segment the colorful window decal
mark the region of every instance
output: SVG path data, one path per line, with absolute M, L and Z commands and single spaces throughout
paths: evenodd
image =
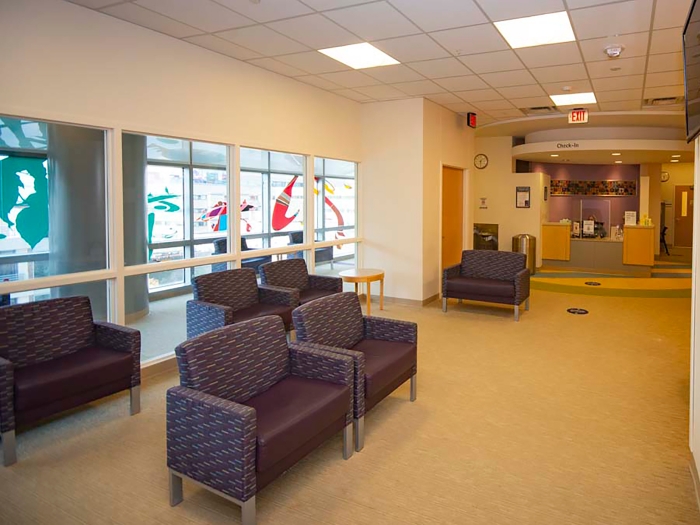
M 552 180 L 551 183 L 550 195 L 555 196 L 581 195 L 594 196 L 635 196 L 637 193 L 637 181 L 618 181 L 614 180 L 600 181 L 583 181 L 561 180 Z

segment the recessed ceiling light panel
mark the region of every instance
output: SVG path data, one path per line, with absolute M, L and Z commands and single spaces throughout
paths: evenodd
M 612 153 L 612 156 L 621 156 L 621 153 Z
M 517 19 L 495 22 L 497 28 L 513 49 L 524 48 L 559 43 L 575 41 L 575 36 L 567 11 Z
M 620 164 L 623 162 L 619 160 L 614 162 L 616 163 L 614 164 Z
M 322 53 L 338 61 L 355 69 L 361 69 L 400 64 L 399 62 L 390 56 L 368 43 L 355 44 L 319 50 Z
M 679 158 L 682 156 L 679 154 L 676 154 L 672 155 L 672 158 Z
M 590 92 L 591 93 L 577 93 L 561 95 L 551 95 L 550 97 L 556 106 L 565 106 L 583 104 L 593 104 L 597 103 L 594 93 Z

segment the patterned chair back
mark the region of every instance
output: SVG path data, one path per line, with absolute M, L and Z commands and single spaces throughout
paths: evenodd
M 224 238 L 222 239 L 218 239 L 213 241 L 214 249 L 214 254 L 225 254 L 227 251 L 227 240 L 228 239 Z
M 485 278 L 510 281 L 514 279 L 515 275 L 526 267 L 526 254 L 509 252 L 486 250 L 463 250 L 460 272 L 463 277 L 476 278 Z
M 302 341 L 348 349 L 353 347 L 364 338 L 364 320 L 358 296 L 350 291 L 345 293 L 339 293 L 317 299 L 297 308 L 293 312 L 293 320 L 298 340 Z
M 260 271 L 261 283 L 269 285 L 304 290 L 308 288 L 309 284 L 308 270 L 304 259 L 298 259 L 294 258 L 267 263 L 260 266 Z
M 188 340 L 177 347 L 175 351 L 180 375 L 181 386 L 189 388 L 231 401 L 243 402 L 265 391 L 289 374 L 289 356 L 284 326 L 280 316 L 266 316 L 224 327 Z
M 290 232 L 289 235 L 289 239 L 290 243 L 288 244 L 302 244 L 303 242 L 303 232 L 301 231 L 298 231 L 294 232 Z
M 256 276 L 254 270 L 250 268 L 233 269 L 197 276 L 192 281 L 194 299 L 197 300 L 230 307 L 235 311 L 249 307 L 259 302 L 259 296 Z
M 17 305 L 0 307 L 0 356 L 10 361 L 18 368 L 46 361 L 67 355 L 93 344 L 95 339 L 92 310 L 89 297 L 83 296 L 52 299 Z

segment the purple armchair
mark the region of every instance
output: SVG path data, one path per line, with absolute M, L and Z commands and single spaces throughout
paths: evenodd
M 186 312 L 187 324 L 187 337 L 191 338 L 221 327 L 251 319 L 271 315 L 281 316 L 287 331 L 292 329 L 291 311 L 299 304 L 299 292 L 295 290 L 263 285 L 259 286 L 253 268 L 242 268 L 201 275 L 192 280 L 194 299 L 187 302 Z
M 131 389 L 131 415 L 140 412 L 140 360 L 141 340 L 139 331 L 105 322 L 93 322 L 90 298 L 80 296 L 47 300 L 18 305 L 0 307 L 0 425 L 5 467 L 16 462 L 15 430 L 17 425 L 28 424 L 124 390 Z
M 298 344 L 310 349 L 333 352 L 352 357 L 354 364 L 355 397 L 354 401 L 355 437 L 355 450 L 360 451 L 364 445 L 364 415 L 407 380 L 411 381 L 410 399 L 415 402 L 417 390 L 417 323 L 374 317 L 363 316 L 357 295 L 353 293 L 339 293 L 313 301 L 294 310 L 293 318 Z
M 173 507 L 183 500 L 182 479 L 189 479 L 241 506 L 243 525 L 253 525 L 255 521 L 255 494 L 333 435 L 342 430 L 344 459 L 352 456 L 353 362 L 349 357 L 287 344 L 283 322 L 275 315 L 247 321 L 213 331 L 182 343 L 176 350 L 181 386 L 171 388 L 167 394 L 167 462 L 170 474 L 170 502 Z
M 260 266 L 260 275 L 262 284 L 295 289 L 299 291 L 300 304 L 305 304 L 310 301 L 336 293 L 342 292 L 342 279 L 337 277 L 313 275 L 309 275 L 305 260 L 294 258 L 267 263 Z
M 464 299 L 514 305 L 514 315 L 515 321 L 519 321 L 519 306 L 525 302 L 525 310 L 529 310 L 530 280 L 530 274 L 526 266 L 526 256 L 521 253 L 485 250 L 464 250 L 461 263 L 447 268 L 443 272 L 442 301 L 443 311 L 447 312 L 447 298 Z

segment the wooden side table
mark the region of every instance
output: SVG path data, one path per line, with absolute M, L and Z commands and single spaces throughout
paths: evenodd
M 379 269 L 352 269 L 339 272 L 339 276 L 346 282 L 355 284 L 355 293 L 358 293 L 358 287 L 359 283 L 367 283 L 367 315 L 371 315 L 371 302 L 370 283 L 374 281 L 380 281 L 380 310 L 383 310 L 384 278 L 384 271 Z

